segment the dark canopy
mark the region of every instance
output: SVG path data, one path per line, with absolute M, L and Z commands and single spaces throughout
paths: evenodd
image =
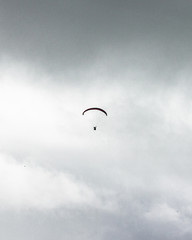
M 82 115 L 84 115 L 84 113 L 90 110 L 97 110 L 102 111 L 107 117 L 107 112 L 106 111 L 102 109 L 97 107 L 92 107 L 94 108 L 89 108 L 83 111 Z

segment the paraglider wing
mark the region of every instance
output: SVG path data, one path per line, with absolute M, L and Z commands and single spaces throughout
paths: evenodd
M 100 108 L 94 107 L 93 108 L 89 108 L 83 111 L 82 115 L 84 115 L 84 113 L 90 110 L 98 110 L 102 112 L 107 116 L 107 112 L 104 110 Z

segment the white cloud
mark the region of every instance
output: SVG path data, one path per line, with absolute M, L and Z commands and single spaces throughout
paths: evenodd
M 23 64 L 10 70 L 7 64 L 0 66 L 1 73 L 0 92 L 0 141 L 1 145 L 0 166 L 0 199 L 1 209 L 40 210 L 73 209 L 95 209 L 108 220 L 108 214 L 112 217 L 110 229 L 114 227 L 116 217 L 121 222 L 131 214 L 132 218 L 150 225 L 166 222 L 174 228 L 182 225 L 186 232 L 190 232 L 190 219 L 191 185 L 190 168 L 185 167 L 189 162 L 189 158 L 185 152 L 186 148 L 190 154 L 190 135 L 188 131 L 191 127 L 191 96 L 183 94 L 185 89 L 180 90 L 178 86 L 167 88 L 165 92 L 160 85 L 154 86 L 145 86 L 145 82 L 138 84 L 132 81 L 119 85 L 115 83 L 110 85 L 97 83 L 84 85 L 67 84 L 53 81 L 53 76 L 47 76 L 42 73 L 37 76 L 30 67 Z M 82 116 L 84 108 L 95 105 L 103 107 L 108 111 L 108 116 L 101 127 L 100 125 L 95 133 Z M 100 74 L 95 74 L 96 80 L 100 79 Z M 180 140 L 181 135 L 185 141 Z M 87 73 L 87 79 L 91 76 Z M 94 75 L 91 71 L 92 79 Z
M 146 218 L 151 220 L 152 221 L 156 221 L 171 222 L 178 221 L 179 217 L 179 215 L 177 211 L 169 206 L 165 203 L 163 204 L 158 204 L 154 206 L 150 209 L 150 211 L 145 214 Z
M 63 207 L 74 208 L 78 207 L 87 206 L 95 208 L 99 208 L 109 210 L 112 206 L 109 201 L 102 201 L 102 194 L 96 193 L 93 189 L 70 174 L 69 173 L 54 171 L 47 170 L 39 166 L 33 166 L 29 164 L 22 162 L 18 162 L 11 157 L 1 153 L 0 158 L 0 202 L 1 210 L 10 209 L 18 209 L 22 210 L 29 209 L 37 209 L 41 210 L 48 209 L 53 209 Z

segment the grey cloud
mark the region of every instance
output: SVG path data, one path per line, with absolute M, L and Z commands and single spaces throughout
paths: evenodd
M 117 72 L 122 70 L 123 62 L 125 67 L 129 68 L 135 65 L 145 69 L 160 71 L 159 69 L 168 71 L 173 71 L 184 66 L 191 61 L 191 11 L 192 5 L 187 1 L 146 1 L 118 1 L 118 5 L 115 1 L 53 1 L 32 1 L 3 1 L 1 4 L 1 47 L 3 54 L 9 54 L 19 59 L 27 59 L 36 64 L 40 64 L 48 70 L 53 71 L 58 70 L 62 72 L 72 68 L 74 72 L 81 68 L 86 69 L 89 67 L 95 66 L 95 62 L 99 62 L 106 58 L 105 67 L 111 62 L 111 58 L 116 58 L 115 65 L 115 69 Z

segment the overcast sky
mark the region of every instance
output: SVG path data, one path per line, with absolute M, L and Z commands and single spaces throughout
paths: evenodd
M 152 240 L 192 240 L 192 147 L 192 85 L 191 81 L 192 49 L 192 2 L 188 0 L 121 0 L 117 1 L 111 0 L 96 1 L 84 0 L 0 0 L 0 239 L 9 240 Z M 81 112 L 87 108 L 96 106 L 105 109 L 108 113 L 97 126 L 97 131 L 93 131 L 93 126 Z

